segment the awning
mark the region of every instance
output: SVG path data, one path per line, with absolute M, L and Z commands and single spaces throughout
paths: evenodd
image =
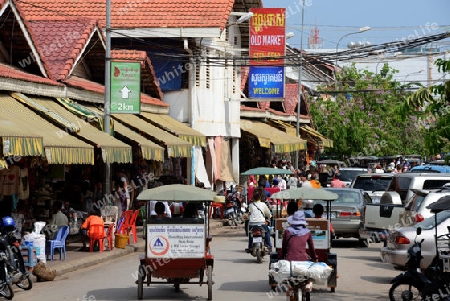
M 145 160 L 154 160 L 164 162 L 164 148 L 151 141 L 134 131 L 119 122 L 115 122 L 115 132 L 136 142 L 139 146 L 141 150 L 142 156 Z
M 133 114 L 115 114 L 111 116 L 118 121 L 132 128 L 137 131 L 140 131 L 164 143 L 167 147 L 168 157 L 192 157 L 192 144 L 173 135 L 155 126 Z
M 62 126 L 64 126 L 68 123 L 72 124 L 78 128 L 75 134 L 87 140 L 102 150 L 102 156 L 107 163 L 132 163 L 132 150 L 130 146 L 102 131 L 101 131 L 87 121 L 78 117 L 69 111 L 54 100 L 46 98 L 31 98 L 24 95 L 14 94 L 15 98 L 27 104 L 31 103 L 47 116 L 47 112 L 51 112 L 54 120 Z M 58 120 L 65 120 L 65 123 L 59 123 Z
M 306 149 L 306 141 L 294 136 L 290 135 L 283 131 L 277 129 L 263 122 L 246 120 L 241 120 L 241 130 L 249 133 L 257 137 L 260 143 L 260 146 L 266 148 L 270 147 L 267 142 L 273 145 L 273 151 L 276 153 L 291 152 Z
M 151 141 L 128 127 L 119 122 L 114 122 L 114 132 L 135 142 L 139 145 L 141 151 L 142 157 L 146 160 L 164 161 L 164 148 Z M 86 108 L 93 111 L 93 112 L 100 113 L 98 109 L 92 106 L 86 106 Z
M 321 140 L 323 144 L 324 147 L 333 147 L 333 141 L 325 137 L 321 134 L 312 128 L 308 126 L 303 126 L 299 129 Z
M 272 122 L 276 125 L 280 126 L 286 133 L 292 136 L 297 136 L 297 132 L 296 127 L 288 123 L 282 122 L 284 121 L 276 120 L 269 120 Z
M 5 108 L 8 104 L 3 101 L 4 96 L 0 96 L 0 140 L 2 147 L 2 156 L 44 156 L 44 144 L 42 135 L 35 135 L 21 128 L 15 119 L 10 116 Z
M 45 155 L 49 164 L 94 164 L 94 147 L 70 135 L 39 116 L 30 109 L 20 103 L 9 95 L 2 95 L 0 98 L 2 109 L 0 113 L 1 120 L 5 120 L 16 124 L 18 129 L 26 132 L 31 136 L 43 136 Z
M 189 142 L 193 145 L 202 147 L 206 146 L 206 137 L 201 133 L 193 129 L 181 122 L 175 119 L 168 115 L 162 114 L 157 114 L 146 112 L 141 112 L 141 116 L 145 119 L 153 123 L 158 126 L 159 125 L 165 130 L 170 132 L 180 138 Z

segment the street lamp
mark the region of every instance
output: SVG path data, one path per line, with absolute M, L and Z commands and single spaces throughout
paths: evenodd
M 411 75 L 415 74 L 419 74 L 423 72 L 424 71 L 426 70 L 422 69 L 420 70 L 419 71 L 410 73 L 405 76 L 403 85 L 406 85 L 406 79 Z
M 371 27 L 366 26 L 361 28 L 360 29 L 360 30 L 356 32 L 352 32 L 345 35 L 341 37 L 338 41 L 337 46 L 336 44 L 336 48 L 335 55 L 336 53 L 335 64 L 334 76 L 335 78 L 335 90 L 337 90 L 337 79 L 336 75 L 337 61 L 338 56 L 337 56 L 339 44 L 341 41 L 341 40 L 350 35 L 361 33 L 367 31 L 371 29 Z
M 378 72 L 378 65 L 382 62 L 387 62 L 387 59 L 386 61 L 384 57 L 376 64 L 375 73 L 376 75 Z M 403 53 L 401 52 L 394 52 L 396 53 L 392 54 L 393 55 L 389 57 L 395 57 Z
M 231 15 L 238 15 L 240 16 L 236 21 L 226 25 L 225 28 L 242 23 L 250 19 L 254 14 L 253 12 L 239 13 L 238 13 L 234 12 L 236 13 L 231 13 Z

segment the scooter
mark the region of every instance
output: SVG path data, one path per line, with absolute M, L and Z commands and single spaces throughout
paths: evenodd
M 232 226 L 236 226 L 239 224 L 244 224 L 243 210 L 241 206 L 241 202 L 237 196 L 237 193 L 238 192 L 234 191 L 229 193 L 228 192 L 225 204 L 224 218 L 228 219 L 230 225 Z
M 12 300 L 14 296 L 14 293 L 12 287 L 12 283 L 11 278 L 9 274 L 6 262 L 8 261 L 8 257 L 5 252 L 8 246 L 8 241 L 4 240 L 4 238 L 0 236 L 0 296 L 1 296 L 8 300 Z
M 257 258 L 257 263 L 261 263 L 263 258 L 266 254 L 270 254 L 270 250 L 269 249 L 265 244 L 265 231 L 266 231 L 264 227 L 256 225 L 255 225 L 248 227 L 250 228 L 249 232 L 252 240 L 252 247 L 251 252 L 252 256 Z
M 416 231 L 416 236 L 412 245 L 408 250 L 408 260 L 406 265 L 407 269 L 406 271 L 397 276 L 391 281 L 392 285 L 389 291 L 389 297 L 391 301 L 418 300 L 437 300 L 450 301 L 449 294 L 445 293 L 449 283 L 449 275 L 444 275 L 439 264 L 438 256 L 436 257 L 432 264 L 423 272 L 420 267 L 420 263 L 423 257 L 421 255 L 423 239 L 418 242 L 417 238 L 421 233 L 421 229 L 419 226 Z

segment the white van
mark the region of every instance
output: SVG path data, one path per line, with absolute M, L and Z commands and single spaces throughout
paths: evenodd
M 439 189 L 443 187 L 446 183 L 450 183 L 450 173 L 412 173 L 408 172 L 404 173 L 395 174 L 389 186 L 386 191 L 394 191 L 399 194 L 403 204 L 410 200 L 413 195 L 412 189 L 422 189 L 426 190 Z

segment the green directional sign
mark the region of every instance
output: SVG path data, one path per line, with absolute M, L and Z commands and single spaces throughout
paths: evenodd
M 111 105 L 110 110 L 111 114 L 123 113 L 140 114 L 140 81 L 141 66 L 139 62 L 111 62 Z

